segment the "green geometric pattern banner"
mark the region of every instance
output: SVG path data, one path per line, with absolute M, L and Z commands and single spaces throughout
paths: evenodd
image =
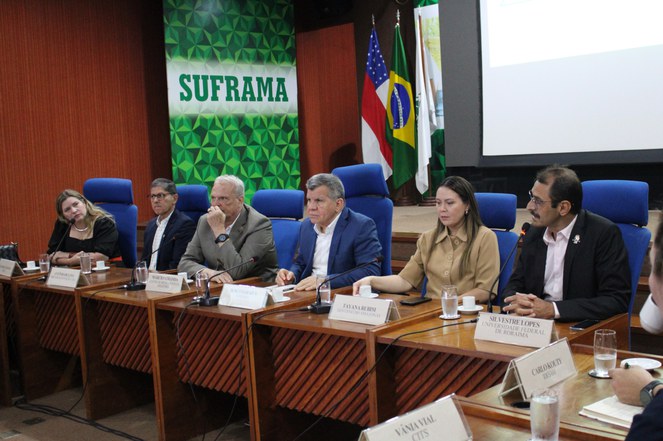
M 260 188 L 299 188 L 300 180 L 294 23 L 292 0 L 164 0 L 164 20 L 170 120 L 173 178 L 177 184 L 205 184 L 211 187 L 215 178 L 221 174 L 235 174 L 245 182 L 247 200 Z

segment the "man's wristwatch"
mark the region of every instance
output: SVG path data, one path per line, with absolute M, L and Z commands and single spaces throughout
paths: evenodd
M 218 235 L 215 241 L 216 244 L 223 243 L 229 239 L 231 237 L 227 234 L 225 233 L 221 233 L 223 234 Z
M 654 396 L 653 392 L 656 387 L 660 385 L 663 385 L 663 381 L 659 380 L 653 380 L 641 389 L 640 394 L 640 400 L 643 406 L 646 406 L 653 400 Z

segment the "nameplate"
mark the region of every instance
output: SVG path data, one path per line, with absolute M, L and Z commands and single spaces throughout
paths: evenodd
M 510 315 L 481 312 L 479 315 L 479 320 L 475 330 L 474 338 L 480 340 L 492 341 L 520 346 L 539 348 L 550 344 L 553 336 L 554 320 L 531 318 L 514 315 Z
M 386 323 L 389 319 L 393 320 L 399 318 L 397 309 L 391 300 L 383 299 L 374 299 L 357 296 L 343 295 L 336 295 L 329 314 L 329 319 L 345 321 L 364 324 L 374 325 Z
M 245 309 L 257 309 L 262 308 L 272 303 L 270 300 L 271 298 L 265 288 L 256 287 L 247 285 L 227 284 L 226 282 L 223 286 L 219 302 L 219 306 L 228 306 Z
M 8 277 L 23 275 L 25 274 L 18 263 L 12 260 L 0 258 L 0 275 Z
M 370 428 L 363 430 L 360 435 L 359 440 L 372 441 L 404 441 L 434 439 L 443 439 L 447 441 L 464 441 L 472 439 L 472 433 L 461 408 L 452 394 L 434 402 Z
M 522 400 L 527 400 L 535 390 L 551 387 L 573 376 L 577 373 L 570 347 L 567 339 L 563 338 L 547 346 L 515 359 L 510 362 L 499 392 L 500 397 L 518 389 Z
M 82 274 L 80 269 L 75 269 L 52 267 L 46 283 L 47 286 L 52 286 L 70 288 L 75 288 L 78 286 L 85 286 L 89 285 L 88 279 Z
M 157 273 L 152 272 L 149 275 L 146 285 L 146 290 L 155 292 L 176 293 L 188 288 L 186 282 L 182 276 Z

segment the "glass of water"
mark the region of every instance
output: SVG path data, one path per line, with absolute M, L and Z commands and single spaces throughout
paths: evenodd
M 608 329 L 600 329 L 595 331 L 594 338 L 594 360 L 595 368 L 593 374 L 595 377 L 609 378 L 608 370 L 616 368 L 617 349 L 616 332 L 617 331 Z
M 441 297 L 443 313 L 441 317 L 445 319 L 455 319 L 459 317 L 458 312 L 458 298 L 457 289 L 455 285 L 442 285 Z
M 558 441 L 560 416 L 559 407 L 559 400 L 555 391 L 551 389 L 543 389 L 534 392 L 531 397 L 530 402 L 531 432 L 531 441 Z
M 329 304 L 331 303 L 331 290 L 330 283 L 326 280 L 326 276 L 322 275 L 316 275 L 316 289 L 319 290 L 321 302 Z
M 40 272 L 49 272 L 50 268 L 50 258 L 49 254 L 45 253 L 44 254 L 40 254 L 39 259 Z
M 86 253 L 82 253 L 80 256 L 80 260 L 81 272 L 84 274 L 90 274 L 91 272 L 91 258 L 90 254 Z
M 140 261 L 136 263 L 135 276 L 136 281 L 140 283 L 145 284 L 147 281 L 149 276 L 149 272 L 146 261 Z
M 205 294 L 207 289 L 209 278 L 207 273 L 203 271 L 195 273 L 195 285 L 198 296 L 203 297 Z

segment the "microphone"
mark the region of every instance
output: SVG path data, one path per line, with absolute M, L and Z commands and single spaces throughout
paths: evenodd
M 60 240 L 55 249 L 51 255 L 49 262 L 49 269 L 47 274 L 38 278 L 37 281 L 46 281 L 51 271 L 53 264 L 53 259 L 55 255 L 59 250 L 64 240 L 69 234 L 69 233 L 75 221 L 73 218 L 68 221 L 68 226 L 65 232 L 62 236 Z
M 335 279 L 348 274 L 354 271 L 370 265 L 376 263 L 381 263 L 383 259 L 383 256 L 378 256 L 370 261 L 361 264 L 357 266 L 345 271 L 324 279 L 323 282 L 318 285 L 316 291 L 316 301 L 308 307 L 308 310 L 316 314 L 325 314 L 329 312 L 331 308 L 331 305 L 326 303 L 322 304 L 321 298 L 320 289 L 323 284 L 328 283 Z
M 499 305 L 499 293 L 494 292 L 496 286 L 509 261 L 517 248 L 521 240 L 526 234 L 531 227 L 530 223 L 526 222 L 521 226 L 521 231 L 515 244 L 510 251 L 504 263 L 500 269 L 498 275 L 494 281 L 490 289 L 489 293 L 489 297 L 487 303 L 487 311 L 492 313 L 492 302 L 491 298 L 494 293 L 496 296 L 496 304 Z
M 137 291 L 146 289 L 146 284 L 138 281 L 137 282 L 136 277 L 135 278 L 137 266 L 140 261 L 137 261 L 133 268 L 132 274 L 130 282 L 122 287 L 128 291 Z M 160 251 L 165 245 L 175 240 L 177 236 L 175 234 L 171 239 L 160 244 L 158 248 L 150 254 L 150 258 L 156 253 Z M 145 262 L 149 272 L 149 266 L 145 260 Z
M 203 297 L 198 299 L 198 306 L 214 306 L 218 305 L 219 300 L 219 296 L 211 297 L 210 294 L 210 284 L 212 280 L 216 277 L 220 275 L 228 272 L 246 264 L 250 263 L 254 263 L 259 260 L 259 256 L 254 256 L 247 260 L 231 267 L 227 269 L 216 273 L 211 276 L 208 280 L 206 284 L 206 288 L 205 293 Z
M 64 240 L 69 234 L 70 231 L 72 227 L 75 222 L 75 218 L 74 220 L 73 218 L 68 221 L 68 226 L 65 232 L 62 236 L 60 240 L 52 254 L 50 263 L 53 264 L 53 260 L 54 254 L 58 252 Z

